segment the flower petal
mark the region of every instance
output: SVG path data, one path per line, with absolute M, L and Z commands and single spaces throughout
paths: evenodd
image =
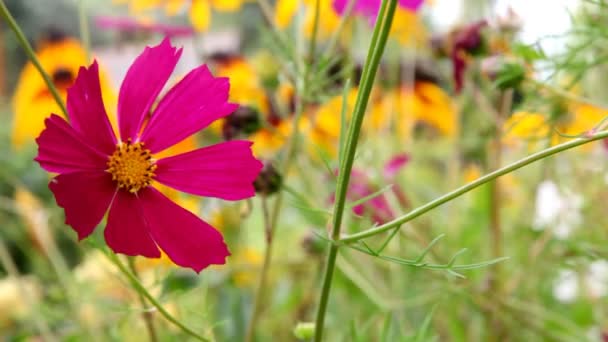
M 105 239 L 108 245 L 114 252 L 134 256 L 139 255 L 151 258 L 159 258 L 161 254 L 149 231 L 148 221 L 144 214 L 140 199 L 135 195 L 125 191 L 119 190 L 116 194 L 109 213 L 107 225 L 104 232 Z
M 395 177 L 404 166 L 409 162 L 410 158 L 408 154 L 402 153 L 403 154 L 398 154 L 394 156 L 384 165 L 383 174 L 384 178 L 390 180 L 394 180 Z
M 208 30 L 210 24 L 211 18 L 211 10 L 210 3 L 205 0 L 193 0 L 189 11 L 189 15 L 192 25 L 196 31 L 200 32 Z
M 227 78 L 214 78 L 205 64 L 189 73 L 165 95 L 159 104 L 143 133 L 141 139 L 154 154 L 181 141 L 204 128 L 216 120 L 226 116 L 235 111 L 238 105 L 227 103 L 230 86 Z
M 125 141 L 129 138 L 135 139 L 140 130 L 145 118 L 154 102 L 172 73 L 182 53 L 182 49 L 177 49 L 172 46 L 168 38 L 165 38 L 158 46 L 152 47 L 147 47 L 144 51 L 134 62 L 129 69 L 121 85 L 118 101 L 118 121 L 122 140 Z
M 102 219 L 105 214 L 116 191 L 116 187 L 112 181 L 110 175 L 102 171 L 94 172 L 76 172 L 59 175 L 52 179 L 48 186 L 55 196 L 57 204 L 64 209 L 66 218 L 65 223 L 69 225 L 77 232 L 79 240 L 85 238 L 91 234 Z
M 116 145 L 116 139 L 107 115 L 102 98 L 99 76 L 98 63 L 95 61 L 89 68 L 81 67 L 74 83 L 68 90 L 67 95 L 67 108 L 71 126 L 77 131 L 92 145 L 109 155 L 113 153 Z
M 45 120 L 46 127 L 36 140 L 38 147 L 38 155 L 35 159 L 45 171 L 63 173 L 88 170 L 96 170 L 100 171 L 106 168 L 107 160 L 107 156 L 87 143 L 64 119 L 57 115 L 53 114 Z
M 399 5 L 400 7 L 414 12 L 418 10 L 422 5 L 424 1 L 425 0 L 399 0 Z
M 151 186 L 140 191 L 141 204 L 152 236 L 158 245 L 169 257 L 176 264 L 185 267 L 189 267 L 198 272 L 212 264 L 220 265 L 225 263 L 225 258 L 230 255 L 222 236 L 216 229 L 190 212 L 176 204 Z
M 251 197 L 255 195 L 253 184 L 262 167 L 262 163 L 254 158 L 251 151 L 252 142 L 234 140 L 210 146 L 174 156 L 162 159 L 157 162 L 156 180 L 163 184 L 188 193 L 203 196 L 217 197 L 228 200 L 239 200 Z

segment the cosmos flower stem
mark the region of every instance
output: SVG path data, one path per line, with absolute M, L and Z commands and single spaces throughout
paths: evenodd
M 270 267 L 270 263 L 272 258 L 272 245 L 274 232 L 276 225 L 273 225 L 268 206 L 268 200 L 266 196 L 262 194 L 261 199 L 261 204 L 263 215 L 266 243 L 266 248 L 262 266 L 259 277 L 258 285 L 255 294 L 251 317 L 247 326 L 245 338 L 245 342 L 250 342 L 254 340 L 254 335 L 255 329 L 261 310 L 261 305 L 267 284 L 268 275 Z
M 157 335 L 153 317 L 151 312 L 146 309 L 147 305 L 146 300 L 140 291 L 136 291 L 143 311 L 142 313 L 142 317 L 148 331 L 149 339 L 152 342 L 158 342 L 158 337 Z M 136 277 L 139 281 L 139 275 L 135 266 L 135 257 L 128 257 L 128 265 L 134 277 Z
M 271 211 L 268 210 L 268 202 L 266 197 L 263 197 L 262 202 L 265 234 L 267 243 L 260 275 L 254 300 L 251 317 L 248 323 L 245 338 L 245 342 L 254 341 L 255 327 L 261 311 L 262 299 L 265 295 L 267 288 L 267 280 L 272 258 L 273 239 L 283 202 L 283 191 L 279 191 L 276 195 Z M 302 96 L 308 75 L 305 74 L 303 83 L 298 84 L 296 94 L 295 110 L 292 127 L 292 132 L 286 144 L 285 150 L 286 156 L 284 161 L 281 166 L 280 174 L 287 175 L 295 158 L 299 133 L 299 122 L 303 112 L 304 105 Z
M 480 186 L 523 167 L 561 152 L 595 141 L 608 138 L 608 130 L 599 132 L 548 148 L 533 154 L 483 176 L 435 199 L 391 221 L 376 227 L 357 233 L 346 236 L 338 240 L 340 244 L 349 244 L 388 231 L 393 228 L 410 221 L 424 214 L 429 211 L 465 194 L 474 189 Z
M 5 4 L 4 0 L 0 0 L 0 15 L 12 30 L 21 46 L 24 50 L 26 54 L 44 80 L 49 90 L 66 118 L 67 118 L 67 110 L 60 95 L 51 78 L 44 70 L 33 49 L 19 26 Z
M 130 272 L 127 268 L 119 259 L 117 255 L 111 252 L 105 252 L 105 253 L 109 259 L 129 281 L 135 290 L 139 293 L 154 306 L 165 319 L 179 328 L 185 333 L 197 340 L 205 342 L 209 342 L 209 340 L 192 330 L 186 326 L 164 309 L 161 303 L 156 300 L 146 289 L 132 272 Z
M 493 258 L 499 258 L 503 256 L 503 234 L 501 222 L 501 212 L 502 202 L 500 182 L 496 178 L 488 184 L 491 186 L 490 199 L 490 209 L 489 213 L 490 223 L 490 245 Z M 502 137 L 500 129 L 504 125 L 503 120 L 507 118 L 512 109 L 513 89 L 508 89 L 501 93 L 500 100 L 500 105 L 496 112 L 495 120 L 496 132 L 488 152 L 488 156 L 490 161 L 490 170 L 495 170 L 500 168 L 502 161 Z M 488 281 L 489 287 L 488 291 L 497 297 L 503 295 L 503 290 L 501 272 L 501 265 L 498 264 L 489 269 Z M 489 313 L 488 328 L 496 333 L 491 337 L 497 341 L 508 339 L 507 333 L 504 328 L 501 318 L 493 311 Z
M 80 38 L 82 42 L 84 48 L 86 60 L 88 64 L 91 60 L 91 52 L 90 35 L 87 16 L 86 9 L 86 4 L 87 0 L 79 0 L 79 22 Z
M 331 239 L 338 240 L 340 235 L 343 214 L 345 209 L 347 191 L 356 151 L 359 135 L 374 81 L 386 44 L 391 27 L 397 4 L 397 0 L 383 0 L 377 18 L 362 75 L 361 84 L 357 96 L 344 148 L 343 158 L 341 159 L 335 196 L 335 202 L 333 212 Z M 338 244 L 332 244 L 328 252 L 316 318 L 314 341 L 319 342 L 323 340 L 324 323 L 338 251 Z

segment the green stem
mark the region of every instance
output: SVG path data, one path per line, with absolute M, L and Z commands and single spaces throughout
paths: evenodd
M 276 195 L 272 209 L 272 212 L 268 212 L 267 201 L 264 197 L 262 206 L 265 223 L 265 231 L 267 244 L 264 257 L 262 270 L 259 279 L 252 310 L 252 315 L 247 327 L 246 336 L 245 341 L 253 341 L 255 330 L 255 325 L 259 317 L 261 310 L 261 304 L 267 288 L 267 279 L 271 265 L 273 242 L 277 224 L 283 201 L 283 190 L 282 186 L 280 190 Z M 296 150 L 299 132 L 299 127 L 298 123 L 303 111 L 304 105 L 302 95 L 304 86 L 298 86 L 295 112 L 292 127 L 292 132 L 286 144 L 286 157 L 280 169 L 280 173 L 285 178 L 289 171 L 295 157 Z
M 261 310 L 261 306 L 267 285 L 267 281 L 272 257 L 272 252 L 273 238 L 276 225 L 273 226 L 268 207 L 268 200 L 266 196 L 262 195 L 261 200 L 265 230 L 266 244 L 266 248 L 262 267 L 259 278 L 258 285 L 254 299 L 252 314 L 247 327 L 245 339 L 245 342 L 249 342 L 254 341 L 255 329 Z
M 320 12 L 320 0 L 315 0 L 313 23 L 312 31 L 309 48 L 309 61 L 310 63 L 314 63 L 315 59 L 316 49 L 316 41 L 318 33 L 319 20 Z
M 209 342 L 209 340 L 193 331 L 171 315 L 168 311 L 165 310 L 161 303 L 156 300 L 146 289 L 134 275 L 123 264 L 113 252 L 106 253 L 110 260 L 120 271 L 123 275 L 127 277 L 132 286 L 152 304 L 167 320 L 182 330 L 183 332 L 200 341 Z
M 145 299 L 141 292 L 138 291 L 138 297 L 143 310 L 142 315 L 145 324 L 148 331 L 149 339 L 152 342 L 158 342 L 158 337 L 156 331 L 152 314 L 147 308 L 147 304 Z M 134 257 L 128 257 L 128 265 L 133 275 L 138 279 L 140 278 L 135 265 Z
M 335 241 L 339 239 L 346 199 L 346 195 L 360 132 L 365 113 L 378 67 L 388 38 L 397 4 L 397 0 L 383 0 L 381 6 L 373 33 L 368 54 L 363 72 L 361 85 L 358 92 L 347 137 L 343 158 L 340 165 L 336 190 L 336 198 L 334 206 L 331 238 Z M 323 337 L 324 323 L 338 250 L 338 245 L 332 244 L 328 253 L 316 320 L 314 341 L 321 342 Z
M 339 239 L 339 243 L 352 243 L 387 231 L 401 225 L 414 219 L 437 207 L 463 195 L 472 190 L 495 179 L 525 166 L 566 150 L 586 144 L 593 141 L 608 138 L 608 131 L 602 131 L 583 138 L 575 139 L 571 141 L 540 151 L 497 170 L 483 176 L 474 181 L 467 184 L 417 208 L 408 213 L 382 225 Z
M 8 9 L 4 1 L 5 0 L 0 0 L 0 15 L 5 21 L 14 33 L 19 43 L 22 47 L 28 57 L 44 80 L 49 90 L 63 113 L 67 117 L 67 111 L 62 99 L 50 76 L 45 72 L 32 47 L 29 43 L 23 32 Z
M 79 0 L 79 22 L 80 38 L 82 42 L 85 52 L 85 56 L 87 63 L 91 63 L 91 51 L 90 34 L 88 24 L 86 9 L 86 0 Z

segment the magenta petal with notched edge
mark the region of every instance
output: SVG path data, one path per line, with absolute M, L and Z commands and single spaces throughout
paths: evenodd
M 251 149 L 252 142 L 235 140 L 206 147 L 179 155 L 161 159 L 157 163 L 156 180 L 163 184 L 184 192 L 202 196 L 208 196 L 231 200 L 239 200 L 251 197 L 255 195 L 253 183 L 263 166 L 261 162 L 254 158 Z
M 229 93 L 229 80 L 225 78 L 216 78 L 212 76 L 206 65 L 202 65 L 188 74 L 165 95 L 154 112 L 150 121 L 142 134 L 141 139 L 153 153 L 159 152 L 183 140 L 206 127 L 213 122 L 232 113 L 239 106 L 227 102 Z
M 80 171 L 101 171 L 106 168 L 107 156 L 87 143 L 81 135 L 77 132 L 60 116 L 53 114 L 45 120 L 46 127 L 36 141 L 38 145 L 38 154 L 35 159 L 44 170 L 51 172 L 64 173 Z
M 118 122 L 121 139 L 125 141 L 129 138 L 135 139 L 139 132 L 146 116 L 158 96 L 172 73 L 182 53 L 182 49 L 178 49 L 172 46 L 168 38 L 165 38 L 160 44 L 154 47 L 146 47 L 143 53 L 139 55 L 129 69 L 121 85 L 118 100 Z
M 64 209 L 66 218 L 65 223 L 69 225 L 77 232 L 79 241 L 90 235 L 101 221 L 107 211 L 109 206 L 116 191 L 116 187 L 109 174 L 99 171 L 85 171 L 57 175 L 48 185 L 55 197 L 57 204 Z M 83 195 L 83 189 L 85 189 L 87 195 Z
M 86 140 L 91 144 L 106 154 L 110 154 L 114 151 L 116 144 L 116 139 L 107 115 L 102 98 L 100 86 L 99 73 L 96 60 L 89 68 L 81 67 L 74 83 L 67 91 L 67 108 L 70 125 Z
M 133 194 L 123 191 L 118 191 L 110 209 L 108 217 L 108 221 L 104 233 L 105 239 L 108 245 L 114 252 L 121 253 L 132 256 L 140 255 L 152 258 L 159 258 L 161 254 L 156 244 L 150 234 L 149 221 L 145 216 L 142 207 L 141 200 Z
M 141 205 L 152 236 L 158 245 L 169 257 L 172 261 L 178 265 L 191 268 L 198 272 L 212 264 L 220 265 L 225 263 L 226 257 L 230 255 L 222 236 L 216 229 L 193 214 L 173 202 L 154 188 L 149 187 L 140 191 Z

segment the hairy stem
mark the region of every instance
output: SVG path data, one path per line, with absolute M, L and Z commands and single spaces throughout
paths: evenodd
M 146 326 L 148 332 L 150 342 L 157 342 L 158 339 L 152 314 L 147 308 L 147 304 L 145 299 L 141 292 L 137 291 L 137 294 L 143 311 L 142 313 L 142 317 Z M 128 257 L 128 265 L 134 277 L 141 279 L 136 268 L 135 265 L 134 257 Z
M 140 282 L 136 276 L 132 274 L 122 262 L 118 258 L 113 252 L 106 252 L 106 254 L 110 260 L 128 280 L 136 291 L 137 291 L 151 303 L 159 312 L 163 317 L 187 334 L 197 340 L 205 342 L 210 341 L 207 339 L 186 326 L 168 312 L 146 289 Z
M 346 141 L 343 157 L 340 163 L 333 214 L 331 240 L 338 240 L 341 229 L 343 214 L 345 207 L 347 190 L 361 128 L 373 84 L 390 30 L 397 4 L 397 0 L 383 0 L 376 22 L 362 77 L 361 85 L 358 92 Z M 338 250 L 338 245 L 332 243 L 328 253 L 316 319 L 314 340 L 318 342 L 323 340 L 324 323 Z
M 538 152 L 517 161 L 483 176 L 463 186 L 441 196 L 423 205 L 418 207 L 410 212 L 384 224 L 339 239 L 339 243 L 352 243 L 390 230 L 414 219 L 424 214 L 429 211 L 465 194 L 478 187 L 525 166 L 553 155 L 597 140 L 608 138 L 608 130 L 595 133 L 590 133 L 589 135 L 566 142 Z

